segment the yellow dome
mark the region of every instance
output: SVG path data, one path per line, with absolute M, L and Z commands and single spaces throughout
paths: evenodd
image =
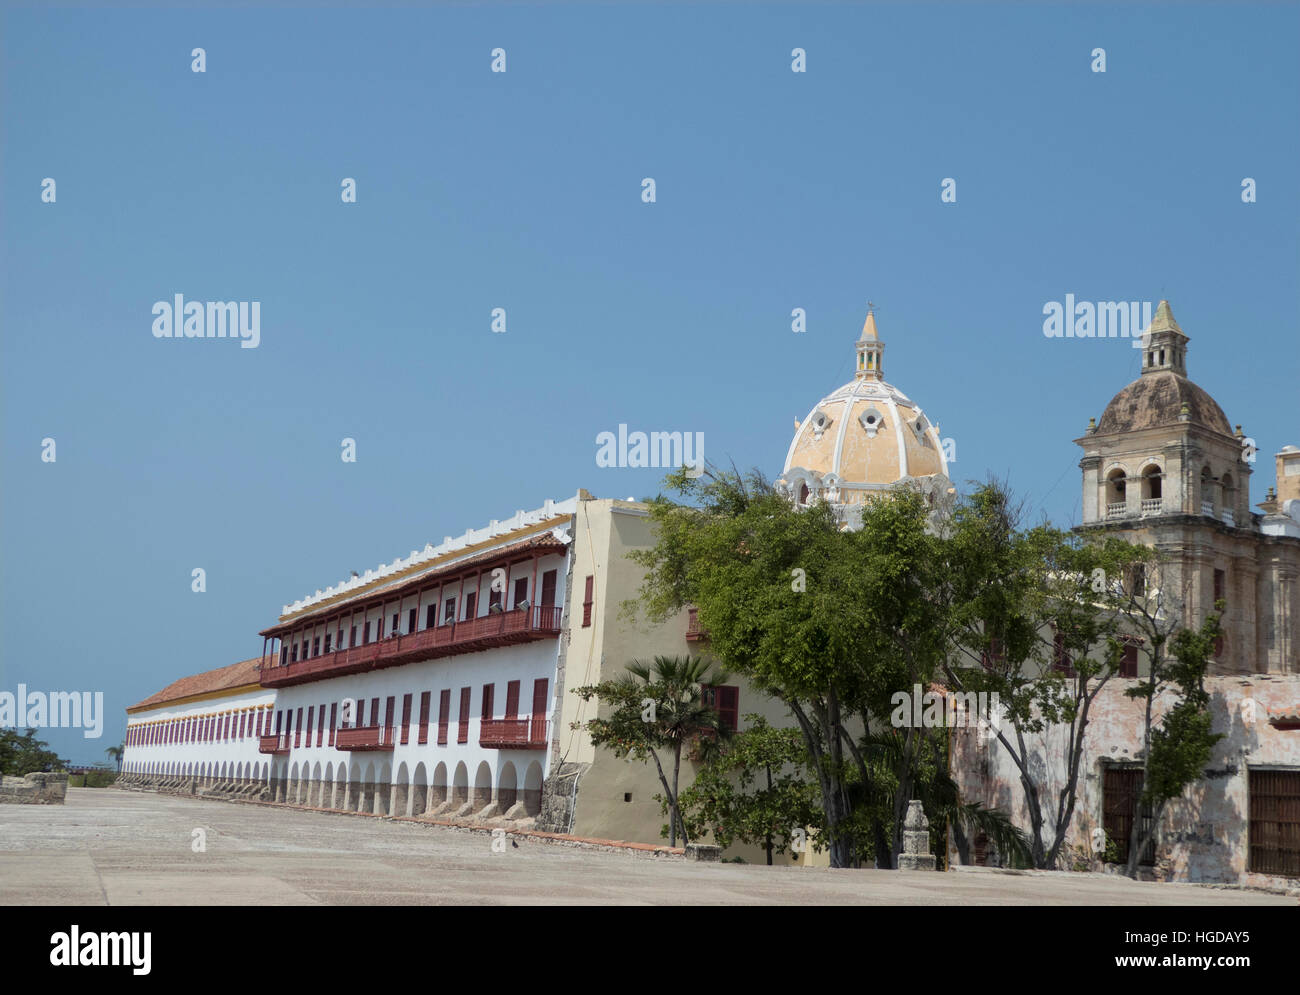
M 931 423 L 918 405 L 882 378 L 884 342 L 879 339 L 873 313 L 869 313 L 857 346 L 857 372 L 854 380 L 823 398 L 796 428 L 778 484 L 791 498 L 801 503 L 820 498 L 838 505 L 856 505 L 904 480 L 912 479 L 931 497 L 945 497 L 953 493 L 947 477 L 948 467 L 937 425 Z

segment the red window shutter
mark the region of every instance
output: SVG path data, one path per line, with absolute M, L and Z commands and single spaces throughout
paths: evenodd
M 440 692 L 439 716 L 438 723 L 438 737 L 437 741 L 439 745 L 448 745 L 448 732 L 450 705 L 450 689 L 445 689 Z
M 418 738 L 418 744 L 427 744 L 429 728 L 431 699 L 431 692 L 426 691 L 421 694 L 420 713 L 420 722 Z
M 431 604 L 426 607 L 426 613 L 425 628 L 434 628 L 436 624 L 437 604 Z
M 395 726 L 397 722 L 397 716 L 395 704 L 395 696 L 390 696 L 386 699 L 385 708 L 385 713 L 382 720 L 381 725 L 391 728 Z
M 583 618 L 582 627 L 589 627 L 592 622 L 594 590 L 594 575 L 587 575 L 585 582 L 585 589 L 583 607 Z
M 465 686 L 461 689 L 460 702 L 460 710 L 458 730 L 458 744 L 468 743 L 469 733 L 469 725 L 471 698 L 471 688 Z
M 557 570 L 551 570 L 544 573 L 542 579 L 540 605 L 546 607 L 553 607 L 555 603 L 557 576 Z
M 326 746 L 334 746 L 334 735 L 337 728 L 337 716 L 338 704 L 337 703 L 331 703 L 330 710 L 329 725 L 327 735 L 327 741 Z
M 318 709 L 318 716 L 317 731 L 315 740 L 316 746 L 324 746 L 326 737 L 325 734 L 326 707 L 323 702 Z
M 487 721 L 493 719 L 494 709 L 494 684 L 483 684 L 482 695 L 482 705 L 481 716 L 482 720 Z
M 505 713 L 505 719 L 514 719 L 518 717 L 518 710 L 520 690 L 520 681 L 517 680 L 508 682 L 507 687 L 507 695 Z
M 548 701 L 549 679 L 543 678 L 534 681 L 532 710 L 531 714 L 535 717 L 544 716 L 547 710 Z
M 383 724 L 383 719 L 380 713 L 379 706 L 380 699 L 377 697 L 371 698 L 370 711 L 370 721 L 373 726 L 377 727 Z
M 401 744 L 407 744 L 409 741 L 409 735 L 412 706 L 412 694 L 405 694 L 403 700 L 402 719 L 400 735 L 400 740 Z
M 739 690 L 737 686 L 723 686 L 718 689 L 719 713 L 723 723 L 730 731 L 735 732 L 738 726 L 738 714 L 739 710 L 738 695 Z
M 511 608 L 516 607 L 527 598 L 527 592 L 528 578 L 522 577 L 516 579 L 514 587 L 513 598 L 511 604 Z
M 315 707 L 308 707 L 306 727 L 306 746 L 310 749 L 313 745 L 313 727 L 315 723 Z

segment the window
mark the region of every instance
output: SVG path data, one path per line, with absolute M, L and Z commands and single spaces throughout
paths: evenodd
M 1300 770 L 1267 770 L 1249 769 L 1249 868 L 1250 872 L 1300 877 Z
M 371 640 L 371 634 L 372 630 L 371 627 L 372 623 L 369 621 L 364 622 L 363 639 L 364 644 L 368 644 Z
M 409 735 L 412 707 L 413 694 L 405 694 L 403 700 L 402 722 L 400 734 L 400 740 L 401 744 L 407 744 L 409 741 Z
M 386 699 L 384 717 L 382 725 L 391 728 L 396 725 L 397 719 L 395 696 L 390 696 Z
M 1124 649 L 1120 664 L 1119 676 L 1123 678 L 1136 678 L 1138 674 L 1138 658 L 1140 639 L 1128 636 L 1123 636 Z
M 487 721 L 493 719 L 494 699 L 494 684 L 484 684 L 482 691 L 482 703 L 481 716 L 482 720 Z
M 426 615 L 425 628 L 432 628 L 436 626 L 437 610 L 437 604 L 431 604 L 426 607 Z
M 280 654 L 280 665 L 283 666 L 289 662 L 289 652 L 288 648 L 282 644 Z
M 471 698 L 471 688 L 465 687 L 461 689 L 458 730 L 458 744 L 467 743 L 469 738 L 469 725 Z
M 365 699 L 357 699 L 355 703 L 354 714 L 351 728 L 362 728 L 365 724 Z
M 1114 850 L 1114 860 L 1122 865 L 1127 862 L 1130 833 L 1142 788 L 1142 771 L 1140 767 L 1106 766 L 1103 772 L 1103 827 Z M 1140 861 L 1140 865 L 1149 866 L 1154 865 L 1154 840 L 1148 836 Z M 1149 805 L 1144 805 L 1141 812 L 1142 832 L 1148 835 L 1152 829 L 1153 814 Z
M 331 653 L 332 633 L 327 632 L 324 637 L 324 653 Z
M 428 743 L 428 738 L 431 704 L 431 692 L 426 691 L 421 694 L 420 711 L 420 722 L 417 742 L 422 745 Z
M 528 578 L 516 578 L 510 608 L 518 607 L 527 597 Z
M 348 646 L 356 646 L 357 642 L 357 627 L 355 624 L 351 626 Z
M 297 710 L 296 722 L 294 728 L 294 747 L 301 746 L 303 718 L 303 708 Z
M 990 637 L 990 646 L 981 653 L 981 662 L 984 669 L 989 670 L 1005 662 L 1005 653 L 1002 641 L 997 637 Z
M 1075 677 L 1076 673 L 1072 665 L 1072 661 L 1068 653 L 1064 633 L 1057 631 L 1054 637 L 1053 661 L 1052 666 L 1054 670 L 1069 678 Z
M 518 712 L 520 689 L 520 681 L 516 680 L 508 682 L 507 687 L 507 695 L 505 709 L 505 719 L 514 719 L 518 717 Z
M 440 698 L 438 728 L 438 745 L 448 745 L 448 731 L 450 704 L 450 689 L 440 691 Z
M 549 681 L 546 677 L 534 681 L 532 712 L 532 717 L 536 720 L 544 717 L 547 712 Z
M 587 575 L 585 582 L 585 587 L 583 607 L 583 618 L 582 627 L 589 627 L 592 622 L 592 616 L 594 601 L 594 575 Z
M 371 699 L 370 715 L 372 724 L 377 727 L 383 724 L 383 717 L 380 712 L 380 698 L 376 697 Z
M 337 728 L 337 719 L 338 703 L 332 703 L 330 709 L 330 714 L 327 738 L 327 746 L 334 746 L 334 734 Z
M 326 737 L 325 734 L 325 705 L 323 702 L 319 707 L 318 711 L 317 734 L 316 732 L 315 742 L 317 746 L 324 746 Z
M 1146 568 L 1144 564 L 1135 564 L 1131 569 L 1129 582 L 1131 595 L 1135 598 L 1144 598 L 1147 592 L 1146 575 Z
M 493 608 L 501 609 L 503 606 L 503 592 L 494 588 L 489 591 L 489 613 L 491 613 Z
M 399 634 L 400 628 L 400 612 L 394 612 L 391 618 L 389 633 L 390 638 Z
M 722 725 L 732 732 L 736 732 L 738 725 L 738 686 L 703 686 L 703 702 L 717 711 Z
M 316 656 L 320 655 L 320 643 L 321 641 L 319 636 L 314 636 L 312 642 L 312 655 Z
M 344 643 L 345 629 L 341 624 L 337 630 L 335 644 L 336 649 L 340 650 L 344 648 Z
M 409 609 L 408 616 L 407 630 L 408 634 L 416 631 L 418 619 L 418 607 Z
M 465 612 L 464 616 L 465 620 L 471 620 L 476 617 L 477 607 L 477 591 L 466 594 L 464 600 Z
M 291 652 L 290 658 L 290 662 L 297 662 L 299 657 L 299 652 L 298 643 L 293 643 L 290 648 Z
M 551 570 L 544 573 L 542 579 L 540 605 L 548 607 L 553 607 L 555 603 L 557 575 L 557 570 Z
M 306 746 L 310 749 L 313 745 L 313 727 L 315 723 L 315 711 L 314 706 L 308 708 L 306 729 L 307 735 L 307 739 Z
M 454 623 L 456 615 L 456 598 L 452 597 L 445 600 L 444 604 L 443 625 Z

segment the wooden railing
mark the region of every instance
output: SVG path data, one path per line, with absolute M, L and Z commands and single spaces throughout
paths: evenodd
M 526 718 L 486 719 L 481 721 L 479 745 L 484 748 L 495 749 L 545 749 L 548 744 L 548 736 L 549 724 L 544 717 Z
M 341 675 L 516 643 L 559 636 L 562 609 L 554 606 L 535 606 L 524 609 L 513 609 L 393 637 L 299 661 L 263 667 L 259 681 L 266 687 L 281 687 Z
M 337 730 L 335 734 L 335 747 L 340 750 L 364 751 L 369 750 L 392 750 L 397 742 L 398 726 L 368 726 L 366 727 L 346 728 Z
M 259 754 L 283 755 L 289 752 L 290 747 L 288 734 L 282 733 L 280 734 L 264 735 L 259 737 Z

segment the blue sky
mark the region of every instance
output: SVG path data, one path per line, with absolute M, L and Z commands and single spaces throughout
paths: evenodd
M 1078 435 L 1139 369 L 1129 342 L 1045 339 L 1042 308 L 1050 300 L 1169 300 L 1190 341 L 1189 372 L 1260 445 L 1251 501 L 1272 482 L 1271 453 L 1300 440 L 1297 218 L 1300 214 L 1300 6 L 970 5 L 571 5 L 221 10 L 4 8 L 0 25 L 0 338 L 3 474 L 0 490 L 0 689 L 104 690 L 108 721 L 101 741 L 54 729 L 46 737 L 64 756 L 89 762 L 121 738 L 125 708 L 180 676 L 253 657 L 283 604 L 423 545 L 585 488 L 602 497 L 655 493 L 660 470 L 597 468 L 595 435 L 618 428 L 704 432 L 706 456 L 779 474 L 795 419 L 850 376 L 866 300 L 876 301 L 888 379 L 914 399 L 957 445 L 957 481 L 1005 475 L 1033 509 L 1066 526 L 1079 520 Z M 190 300 L 261 301 L 261 343 L 153 338 L 151 306 L 180 293 Z M 342 178 L 357 179 L 357 204 L 340 203 Z M 791 333 L 792 308 L 807 309 L 808 333 Z M 807 73 L 790 72 L 792 48 L 807 50 Z M 340 461 L 342 438 L 357 439 L 357 463 Z M 507 73 L 489 72 L 494 47 L 507 50 Z M 940 203 L 943 178 L 957 180 L 957 203 Z M 641 178 L 656 179 L 657 203 L 641 202 Z M 1258 202 L 1242 204 L 1242 178 L 1256 179 Z M 56 439 L 57 463 L 40 461 L 42 438 Z M 207 570 L 207 593 L 191 592 L 192 568 Z M 42 178 L 57 180 L 57 202 L 41 203 Z M 206 49 L 206 73 L 190 72 L 193 47 Z M 1093 48 L 1106 49 L 1106 73 L 1089 71 Z M 494 307 L 507 310 L 505 334 L 489 329 Z

